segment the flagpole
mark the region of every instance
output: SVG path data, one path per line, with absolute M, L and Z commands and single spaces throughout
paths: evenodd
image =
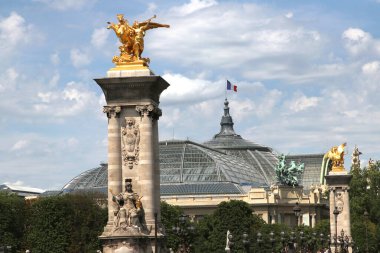
M 225 98 L 227 101 L 227 88 L 225 86 L 224 90 L 225 88 Z

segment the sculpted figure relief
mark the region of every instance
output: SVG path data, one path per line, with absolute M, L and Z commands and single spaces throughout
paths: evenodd
M 114 225 L 115 231 L 119 229 L 125 230 L 130 227 L 137 229 L 140 233 L 141 229 L 145 229 L 144 215 L 141 200 L 142 197 L 138 197 L 140 196 L 132 190 L 132 179 L 125 179 L 125 192 L 115 195 L 111 192 L 112 196 L 113 194 L 112 200 L 116 203 L 118 207 L 114 212 L 115 217 L 114 220 Z
M 122 155 L 124 163 L 124 165 L 128 166 L 131 170 L 133 168 L 133 164 L 138 164 L 139 156 L 139 148 L 140 134 L 139 127 L 136 123 L 134 118 L 127 118 L 126 116 L 125 120 L 126 122 L 126 126 L 121 128 L 122 142 Z
M 146 63 L 149 63 L 149 58 L 142 58 L 141 55 L 144 49 L 144 43 L 145 31 L 156 28 L 164 27 L 169 29 L 169 25 L 151 22 L 152 19 L 157 17 L 155 15 L 151 18 L 147 20 L 142 22 L 134 21 L 132 26 L 129 25 L 128 20 L 124 19 L 124 14 L 118 14 L 117 17 L 119 23 L 115 24 L 110 22 L 109 21 L 107 29 L 112 29 L 115 33 L 119 40 L 123 44 L 119 47 L 120 51 L 120 56 L 114 56 L 113 61 L 116 65 L 121 65 L 126 64 L 130 62 L 135 62 L 141 60 Z

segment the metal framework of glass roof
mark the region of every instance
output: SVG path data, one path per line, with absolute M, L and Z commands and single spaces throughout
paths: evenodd
M 243 139 L 240 135 L 236 134 L 233 128 L 234 123 L 229 113 L 228 100 L 224 101 L 224 114 L 221 121 L 221 130 L 212 139 L 201 144 L 190 141 L 176 140 L 160 141 L 159 146 L 159 154 L 161 189 L 161 195 L 207 194 L 241 194 L 243 191 L 241 186 L 267 187 L 276 182 L 274 168 L 278 162 L 277 154 L 273 152 L 271 148 Z M 93 189 L 97 188 L 103 191 L 107 188 L 107 164 L 101 164 L 101 166 L 84 172 L 73 179 L 63 187 L 63 192 L 69 192 L 74 190 Z M 305 163 L 305 171 L 300 182 L 307 189 L 313 184 L 318 184 L 323 154 L 299 155 L 287 156 L 288 159 Z

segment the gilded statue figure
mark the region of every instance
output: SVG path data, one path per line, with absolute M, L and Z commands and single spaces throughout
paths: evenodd
M 139 156 L 139 146 L 140 136 L 139 125 L 137 124 L 136 123 L 134 118 L 127 118 L 126 116 L 125 120 L 126 122 L 126 126 L 121 128 L 122 142 L 122 155 L 124 163 L 124 165 L 128 166 L 131 170 L 133 168 L 133 164 L 138 164 Z
M 144 43 L 145 31 L 156 28 L 169 28 L 169 25 L 151 22 L 152 19 L 156 18 L 156 14 L 151 18 L 147 20 L 142 22 L 134 21 L 132 26 L 129 25 L 128 20 L 124 19 L 124 14 L 118 14 L 117 17 L 119 23 L 115 24 L 110 22 L 109 21 L 107 29 L 112 29 L 115 33 L 122 45 L 119 47 L 120 51 L 120 56 L 114 56 L 112 61 L 117 65 L 127 65 L 131 63 L 141 62 L 145 67 L 150 62 L 150 58 L 144 58 L 141 56 L 144 49 Z
M 342 145 L 332 147 L 325 155 L 324 158 L 326 158 L 330 160 L 332 164 L 332 166 L 331 170 L 334 172 L 341 172 L 345 170 L 344 167 L 344 157 L 345 153 L 344 153 L 346 145 L 346 143 L 340 144 Z

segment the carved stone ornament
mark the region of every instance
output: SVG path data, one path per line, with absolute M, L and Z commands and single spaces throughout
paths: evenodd
M 124 240 L 121 247 L 115 250 L 115 253 L 133 253 L 137 252 L 136 249 L 136 245 L 134 248 L 130 243 L 126 243 Z
M 150 104 L 146 105 L 136 106 L 136 111 L 140 113 L 141 116 L 150 116 L 154 119 L 158 119 L 162 114 L 162 113 L 161 109 L 156 106 L 152 104 Z
M 139 149 L 140 133 L 139 126 L 136 122 L 134 118 L 130 118 L 126 117 L 125 119 L 126 123 L 126 126 L 121 128 L 122 148 L 122 156 L 123 162 L 126 167 L 127 165 L 129 169 L 133 169 L 133 165 L 136 164 L 137 166 L 139 159 Z
M 123 234 L 128 233 L 126 234 L 134 235 L 145 234 L 150 233 L 147 228 L 145 220 L 144 210 L 141 199 L 142 197 L 132 190 L 132 179 L 126 179 L 126 188 L 125 192 L 119 194 L 112 197 L 113 202 L 117 204 L 117 206 L 114 210 L 113 232 L 111 233 L 114 235 Z
M 342 212 L 343 211 L 344 203 L 343 198 L 343 194 L 340 192 L 338 192 L 336 196 L 336 205 L 339 212 Z
M 103 108 L 103 112 L 106 113 L 108 118 L 114 118 L 119 117 L 119 115 L 121 111 L 121 107 L 119 106 L 104 106 Z

